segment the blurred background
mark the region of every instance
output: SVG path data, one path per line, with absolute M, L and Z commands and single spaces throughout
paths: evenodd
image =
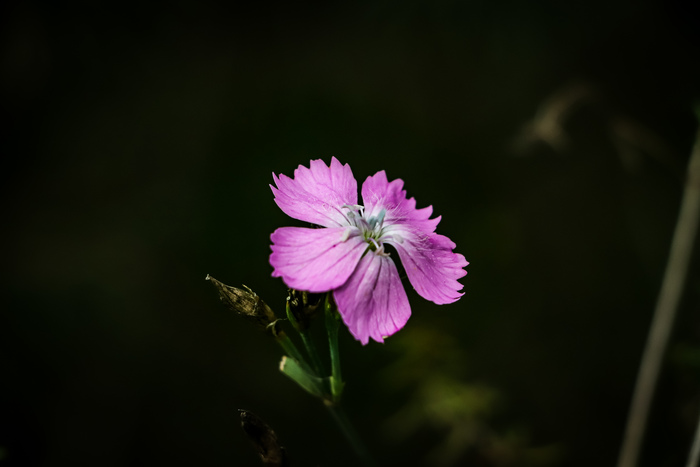
M 595 0 L 584 2 L 381 1 L 308 5 L 279 2 L 244 7 L 230 2 L 62 2 L 9 0 L 0 3 L 0 91 L 2 124 L 3 263 L 0 328 L 0 466 L 261 465 L 254 449 L 242 434 L 237 408 L 252 410 L 275 430 L 296 466 L 350 466 L 358 463 L 322 405 L 278 372 L 279 347 L 221 305 L 206 273 L 232 286 L 248 285 L 280 313 L 287 293 L 281 280 L 270 278 L 269 233 L 283 225 L 299 225 L 276 208 L 269 186 L 272 172 L 288 174 L 311 159 L 336 157 L 349 164 L 360 182 L 380 169 L 404 181 L 408 194 L 444 217 L 437 231 L 450 237 L 470 262 L 461 301 L 439 307 L 409 292 L 413 315 L 406 328 L 382 344 L 362 346 L 341 328 L 346 410 L 381 465 L 558 466 L 614 465 L 679 206 L 685 167 L 698 125 L 691 108 L 700 96 L 700 23 L 696 12 L 682 2 Z M 700 267 L 695 260 L 656 396 L 642 466 L 684 466 L 700 404 Z

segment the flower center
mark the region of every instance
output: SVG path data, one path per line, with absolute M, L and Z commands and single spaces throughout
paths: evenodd
M 367 217 L 364 211 L 364 206 L 358 205 L 346 205 L 342 206 L 349 211 L 344 215 L 348 221 L 349 225 L 358 228 L 361 232 L 364 239 L 368 244 L 368 249 L 375 252 L 380 255 L 389 256 L 384 250 L 382 239 L 384 231 L 383 227 L 386 210 L 382 209 L 377 216 Z

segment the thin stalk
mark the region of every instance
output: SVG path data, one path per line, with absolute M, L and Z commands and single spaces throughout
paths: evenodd
M 686 183 L 679 215 L 671 245 L 669 257 L 650 330 L 644 351 L 635 387 L 617 467 L 636 467 L 638 460 L 658 377 L 683 290 L 700 215 L 700 130 L 689 162 Z
M 338 321 L 337 312 L 334 308 L 331 299 L 330 294 L 327 294 L 325 301 L 325 317 L 327 333 L 328 333 L 331 364 L 331 373 L 330 382 L 332 398 L 334 403 L 338 402 L 342 393 L 344 384 L 342 380 L 339 351 L 338 336 L 339 323 Z
M 700 418 L 697 425 L 693 442 L 687 465 L 686 467 L 698 467 L 700 460 Z
M 697 467 L 700 463 L 700 419 L 698 419 L 698 425 L 695 429 L 695 436 L 693 439 L 693 445 L 690 449 L 690 454 L 688 457 L 688 464 L 686 464 L 686 467 Z
M 276 340 L 286 354 L 290 357 L 297 361 L 304 369 L 310 373 L 313 371 L 309 365 L 306 361 L 302 353 L 298 350 L 296 346 L 290 338 L 283 332 L 279 332 L 276 337 Z
M 339 351 L 338 332 L 340 326 L 338 313 L 334 306 L 330 293 L 326 295 L 324 306 L 326 329 L 328 334 L 331 364 L 331 375 L 330 379 L 331 393 L 332 400 L 323 401 L 336 422 L 338 426 L 354 450 L 359 458 L 365 466 L 375 466 L 377 465 L 362 442 L 360 438 L 342 409 L 339 404 L 344 385 L 341 372 Z
M 290 309 L 289 299 L 286 304 L 286 313 L 289 320 L 300 335 L 304 346 L 311 361 L 312 368 L 315 373 L 319 377 L 323 375 L 323 371 L 320 357 L 307 329 L 299 323 Z
M 287 299 L 287 303 L 285 310 L 287 314 L 287 318 L 294 328 L 299 334 L 307 354 L 311 360 L 311 366 L 304 360 L 299 362 L 304 364 L 307 372 L 312 373 L 316 376 L 320 377 L 323 376 L 323 368 L 315 346 L 309 335 L 309 331 L 297 321 L 297 319 L 292 312 L 289 305 L 289 299 Z
M 311 360 L 311 364 L 314 370 L 318 376 L 324 375 L 322 363 L 315 345 L 313 341 L 310 337 L 308 330 L 299 331 L 302 341 Z
M 341 407 L 336 404 L 326 404 L 331 414 L 342 432 L 355 451 L 358 457 L 365 466 L 376 466 L 377 464 L 371 456 L 348 419 Z

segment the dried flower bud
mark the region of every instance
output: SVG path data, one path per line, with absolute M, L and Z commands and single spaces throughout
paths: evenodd
M 276 316 L 269 306 L 256 294 L 252 290 L 245 286 L 245 290 L 230 286 L 222 283 L 211 276 L 207 275 L 205 280 L 211 281 L 218 291 L 220 300 L 230 309 L 236 313 L 241 315 L 258 325 L 276 337 L 278 333 Z
M 316 313 L 321 300 L 322 294 L 315 294 L 304 291 L 289 289 L 289 294 L 287 299 L 289 306 L 289 312 L 293 315 L 289 318 L 299 330 L 306 330 L 309 326 L 309 321 Z
M 287 467 L 289 463 L 284 447 L 281 446 L 274 431 L 258 416 L 247 410 L 239 409 L 241 420 L 241 425 L 243 430 L 250 440 L 255 446 L 261 458 L 263 465 L 273 467 Z

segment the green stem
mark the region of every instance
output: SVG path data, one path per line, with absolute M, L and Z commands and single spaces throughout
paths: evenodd
M 297 361 L 301 367 L 305 370 L 310 373 L 314 373 L 310 366 L 306 361 L 302 353 L 298 350 L 296 346 L 285 332 L 281 332 L 276 335 L 276 340 L 286 354 L 290 357 Z
M 692 445 L 691 450 L 688 461 L 686 467 L 697 467 L 700 462 L 700 419 L 696 428 L 694 439 Z
M 355 451 L 359 458 L 365 466 L 376 466 L 377 464 L 371 456 L 348 419 L 344 412 L 338 404 L 326 404 L 326 405 L 340 429 Z
M 325 313 L 325 321 L 329 342 L 331 365 L 330 387 L 331 391 L 331 398 L 324 399 L 324 404 L 328 409 L 341 431 L 357 454 L 363 465 L 368 466 L 375 466 L 377 465 L 362 442 L 343 411 L 339 405 L 340 398 L 343 391 L 344 385 L 341 372 L 339 351 L 338 334 L 340 323 L 339 321 L 340 317 L 335 307 L 330 293 L 327 293 L 325 299 L 324 307 Z
M 340 399 L 344 385 L 341 372 L 339 351 L 338 336 L 339 323 L 337 313 L 334 308 L 330 294 L 326 294 L 325 305 L 325 317 L 327 333 L 328 333 L 331 364 L 331 372 L 330 383 L 333 403 L 337 403 Z
M 286 313 L 289 320 L 300 335 L 304 346 L 311 361 L 311 364 L 315 373 L 319 377 L 323 375 L 323 369 L 319 355 L 315 345 L 312 340 L 308 330 L 297 322 L 296 318 L 290 309 L 289 299 L 286 304 Z
M 694 147 L 688 165 L 686 183 L 675 231 L 672 239 L 669 257 L 638 374 L 618 463 L 618 467 L 636 467 L 639 459 L 651 405 L 666 349 L 671 333 L 676 314 L 683 292 L 692 252 L 700 221 L 700 130 L 698 130 Z
M 322 364 L 318 352 L 314 343 L 310 336 L 308 329 L 303 331 L 299 331 L 302 341 L 311 360 L 311 364 L 315 372 L 318 376 L 322 376 L 324 374 Z

